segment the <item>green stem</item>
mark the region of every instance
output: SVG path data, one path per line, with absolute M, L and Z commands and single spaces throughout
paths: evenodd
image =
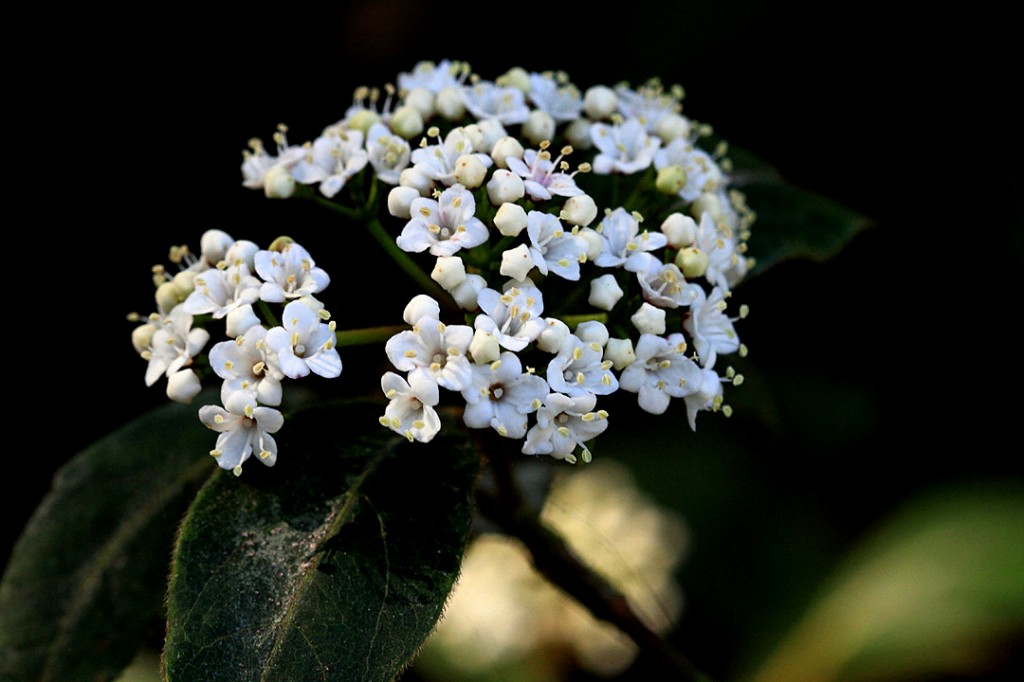
M 408 325 L 389 325 L 340 331 L 336 331 L 336 347 L 343 347 L 383 343 L 396 334 L 409 329 Z
M 276 317 L 266 301 L 261 300 L 259 302 L 260 309 L 270 327 L 275 327 L 280 326 Z
M 356 221 L 362 220 L 364 217 L 363 213 L 337 203 L 325 197 L 317 195 L 310 197 L 319 205 L 339 213 L 349 219 Z
M 563 315 L 559 317 L 571 330 L 575 330 L 578 325 L 584 322 L 591 321 L 598 321 L 607 325 L 608 319 L 608 314 L 604 312 L 599 313 L 590 313 L 567 315 Z

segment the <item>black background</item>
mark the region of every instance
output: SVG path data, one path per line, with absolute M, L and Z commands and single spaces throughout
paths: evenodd
M 196 244 L 210 227 L 259 241 L 284 233 L 299 237 L 332 276 L 332 311 L 340 325 L 370 322 L 379 305 L 401 299 L 403 283 L 363 271 L 358 234 L 345 251 L 317 252 L 318 231 L 338 229 L 328 216 L 288 202 L 271 202 L 240 186 L 241 150 L 252 135 L 268 140 L 278 122 L 289 123 L 295 143 L 311 138 L 344 113 L 356 85 L 381 85 L 422 59 L 464 59 L 489 80 L 516 64 L 531 70 L 564 69 L 579 86 L 656 77 L 686 87 L 685 113 L 773 162 L 788 179 L 868 214 L 878 224 L 828 264 L 790 263 L 753 281 L 741 291 L 755 313 L 740 332 L 774 378 L 809 374 L 861 387 L 874 405 L 873 431 L 831 451 L 790 451 L 778 467 L 794 488 L 822 500 L 847 538 L 855 538 L 909 495 L 938 481 L 1022 478 L 1018 439 L 1001 444 L 1017 414 L 1016 390 L 999 397 L 1016 375 L 1013 318 L 1021 256 L 1022 174 L 1013 164 L 1019 144 L 1015 113 L 985 78 L 1003 84 L 1010 50 L 998 18 L 987 19 L 980 72 L 962 39 L 974 29 L 952 27 L 924 14 L 899 19 L 879 5 L 734 2 L 636 3 L 602 9 L 568 3 L 503 4 L 497 20 L 474 5 L 385 1 L 280 4 L 271 11 L 227 11 L 171 4 L 115 12 L 74 10 L 40 17 L 8 80 L 16 91 L 8 172 L 17 174 L 6 223 L 15 236 L 7 254 L 19 281 L 9 281 L 7 350 L 17 422 L 8 426 L 9 443 L 2 559 L 63 460 L 126 420 L 164 401 L 163 391 L 143 387 L 144 362 L 131 349 L 126 312 L 150 310 L 149 266 L 164 261 L 170 244 Z M 360 384 L 358 361 L 348 361 L 342 378 L 372 390 L 373 363 Z M 807 406 L 824 423 L 841 404 Z

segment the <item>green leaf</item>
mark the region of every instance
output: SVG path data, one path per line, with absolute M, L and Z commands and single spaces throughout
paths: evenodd
M 734 185 L 746 195 L 746 203 L 758 216 L 752 227 L 748 255 L 754 257 L 756 262 L 752 274 L 757 274 L 785 260 L 800 258 L 823 261 L 835 256 L 855 235 L 873 225 L 872 220 L 848 207 L 814 192 L 796 186 L 786 181 L 774 167 L 750 152 L 730 146 L 729 156 L 734 165 Z
M 929 676 L 979 674 L 1011 647 L 1024 628 L 1024 488 L 995 486 L 942 491 L 917 500 L 897 515 L 852 555 L 826 590 L 753 677 L 756 682 L 815 682 L 925 678 Z
M 213 478 L 200 492 L 183 525 L 174 558 L 168 605 L 169 626 L 164 655 L 165 674 L 171 682 L 248 680 L 300 682 L 304 680 L 390 680 L 402 670 L 434 626 L 457 575 L 471 520 L 470 496 L 478 458 L 466 439 L 449 427 L 429 444 L 411 443 L 378 425 L 379 406 L 348 402 L 340 407 L 311 409 L 289 418 L 279 436 L 279 461 L 272 470 L 251 463 L 238 479 L 227 472 Z
M 192 496 L 213 469 L 208 455 L 210 434 L 197 419 L 195 406 L 169 405 L 141 417 L 78 454 L 56 474 L 52 489 L 31 519 L 13 551 L 0 590 L 0 678 L 6 680 L 110 680 L 130 662 L 147 632 L 146 625 L 160 618 L 175 530 Z

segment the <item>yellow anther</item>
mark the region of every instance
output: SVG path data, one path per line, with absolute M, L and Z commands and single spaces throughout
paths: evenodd
M 560 151 L 561 154 L 565 156 L 572 154 L 574 150 L 573 149 L 571 145 L 565 145 Z
M 242 469 L 241 465 L 236 465 L 232 470 L 233 474 L 237 477 L 241 476 L 242 470 Z
M 456 347 L 452 346 L 446 349 L 448 355 L 450 356 L 457 357 L 461 356 L 461 350 Z
M 591 422 L 596 418 L 596 414 L 593 412 L 589 412 L 581 416 L 581 419 L 585 422 Z
M 441 367 L 440 363 L 436 362 L 432 362 L 429 367 L 431 371 L 436 373 L 440 371 Z
M 229 360 L 224 362 L 224 367 L 225 369 L 230 371 L 234 367 L 234 363 Z
M 291 344 L 293 347 L 299 345 L 299 336 L 298 332 L 293 332 L 291 338 Z
M 570 431 L 567 427 L 563 426 L 557 429 L 558 433 L 564 437 L 568 437 L 572 436 Z
M 584 463 L 590 463 L 592 460 L 592 452 L 585 448 L 581 451 L 581 456 Z
M 385 397 L 389 399 L 389 400 L 393 398 L 397 393 L 397 389 L 392 388 L 385 392 Z
M 610 386 L 612 382 L 612 377 L 610 374 L 606 373 L 602 375 L 602 379 L 601 380 L 603 385 L 608 386 Z
M 508 435 L 508 431 L 506 427 L 503 425 L 499 424 L 496 430 L 498 434 L 504 437 Z
M 265 460 L 271 456 L 270 452 L 265 450 L 261 450 L 259 454 L 260 459 Z
M 731 417 L 733 413 L 733 411 L 732 407 L 728 405 L 724 405 L 721 409 L 725 417 Z
M 739 317 L 744 320 L 749 314 L 749 305 L 744 304 L 739 307 Z
M 540 400 L 536 398 L 532 400 L 531 405 L 532 410 L 536 410 L 540 408 L 542 404 Z
M 578 372 L 576 376 L 576 383 L 580 385 L 582 385 L 583 384 L 585 380 L 585 376 L 582 372 Z
M 601 362 L 601 369 L 605 371 L 609 370 L 614 364 L 613 361 L 608 360 Z
M 421 420 L 416 420 L 414 421 L 413 421 L 412 425 L 414 429 L 422 429 L 427 425 Z
M 417 357 L 417 354 L 415 350 L 408 350 L 404 352 L 404 356 L 408 358 L 413 358 Z
M 461 207 L 462 203 L 462 198 L 460 197 L 456 197 L 451 203 L 452 207 L 457 208 Z
M 244 409 L 243 411 L 246 417 L 250 418 L 251 420 L 253 413 L 253 408 L 251 404 L 247 404 Z
M 741 386 L 744 381 L 744 376 L 740 374 L 737 374 L 733 379 L 733 385 L 736 386 Z
M 412 430 L 406 430 L 402 433 L 407 439 L 410 443 L 414 441 L 414 437 L 411 431 Z
M 581 359 L 582 353 L 582 348 L 578 346 L 572 352 L 573 361 L 577 361 Z
M 219 425 L 220 424 L 224 422 L 224 418 L 222 415 L 218 414 L 214 416 L 214 423 Z
M 602 419 L 606 419 L 608 416 L 608 412 L 602 409 L 597 412 L 598 417 Z
M 379 422 L 382 426 L 389 427 L 390 423 L 390 421 L 388 417 L 384 416 L 380 416 L 379 418 Z
M 400 419 L 396 417 L 392 417 L 391 420 L 391 424 L 393 428 L 398 429 L 401 425 L 401 421 Z
M 747 357 L 749 351 L 748 347 L 744 344 L 740 344 L 738 352 L 740 357 Z
M 671 365 L 671 361 L 667 359 L 666 359 L 659 362 L 659 367 L 662 369 L 668 369 Z
M 430 217 L 431 213 L 429 209 L 425 207 L 421 207 L 418 212 L 424 217 Z
M 490 364 L 490 367 L 491 371 L 497 371 L 497 369 L 501 366 L 502 362 L 501 360 L 496 360 Z
M 214 449 L 209 452 L 209 453 L 212 457 L 216 458 L 221 457 L 222 453 L 219 449 Z

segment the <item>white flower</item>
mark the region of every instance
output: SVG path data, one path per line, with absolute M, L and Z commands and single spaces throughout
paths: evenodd
M 191 329 L 193 317 L 179 305 L 158 323 L 158 328 L 152 334 L 149 347 L 142 352 L 142 357 L 148 361 L 145 382 L 147 386 L 151 386 L 162 376 L 169 376 L 192 363 L 192 359 L 205 345 L 209 339 L 209 333 L 203 329 Z
M 412 217 L 396 240 L 399 247 L 408 252 L 421 252 L 428 249 L 434 256 L 450 256 L 463 248 L 471 248 L 486 242 L 488 237 L 487 227 L 475 216 L 476 204 L 472 193 L 461 185 L 455 184 L 443 191 L 438 200 L 423 198 L 415 199 L 410 205 L 410 213 Z
M 482 312 L 475 320 L 474 327 L 495 334 L 503 348 L 513 351 L 520 351 L 537 338 L 547 325 L 541 315 L 543 311 L 543 298 L 540 289 L 530 284 L 511 288 L 503 294 L 487 287 L 478 293 L 477 300 Z
M 385 345 L 385 351 L 392 364 L 399 370 L 408 372 L 408 381 L 418 396 L 424 397 L 429 404 L 437 404 L 439 397 L 439 385 L 454 391 L 461 391 L 467 387 L 471 378 L 470 363 L 466 355 L 473 336 L 473 329 L 464 325 L 445 325 L 435 318 L 424 317 L 418 320 L 411 331 L 403 331 L 391 337 Z
M 458 159 L 463 155 L 474 154 L 486 168 L 494 162 L 487 154 L 476 153 L 472 141 L 463 128 L 453 128 L 442 142 L 413 150 L 411 154 L 411 159 L 414 164 L 414 169 L 427 178 L 437 181 L 449 186 L 455 184 L 455 172 Z M 438 132 L 435 128 L 428 131 L 428 135 Z
M 679 196 L 688 202 L 692 202 L 703 193 L 714 193 L 725 181 L 722 171 L 708 153 L 694 146 L 687 139 L 677 138 L 667 146 L 659 150 L 654 157 L 655 168 L 660 169 L 670 166 L 680 166 L 686 174 L 686 183 L 679 192 Z
M 224 269 L 211 269 L 196 275 L 193 281 L 195 288 L 183 304 L 184 310 L 192 315 L 211 314 L 214 319 L 220 319 L 237 309 L 253 303 L 259 299 L 261 281 L 251 274 L 247 265 L 242 264 Z
M 584 193 L 576 184 L 573 175 L 561 171 L 562 155 L 553 160 L 550 153 L 546 150 L 539 151 L 531 149 L 525 151 L 522 160 L 513 156 L 506 157 L 505 161 L 510 170 L 523 178 L 525 190 L 534 201 L 549 200 L 554 195 L 569 197 L 580 195 Z
M 692 337 L 694 346 L 704 367 L 713 367 L 719 353 L 726 354 L 734 352 L 739 348 L 740 342 L 733 326 L 733 320 L 725 314 L 726 304 L 722 290 L 716 286 L 706 298 L 702 290 L 690 306 L 691 314 L 683 323 L 684 328 Z
M 330 279 L 326 272 L 316 266 L 308 251 L 296 242 L 289 242 L 279 251 L 260 250 L 254 257 L 255 269 L 264 282 L 260 289 L 260 298 L 265 301 L 278 303 L 320 292 L 328 286 Z
M 661 248 L 667 244 L 667 239 L 663 233 L 640 232 L 639 222 L 636 217 L 620 207 L 608 214 L 596 228 L 605 244 L 593 262 L 600 267 L 623 267 L 629 271 L 636 272 L 644 265 L 635 257 L 641 253 Z
M 251 396 L 244 393 L 234 393 L 224 407 L 207 405 L 200 408 L 199 417 L 203 424 L 220 434 L 217 439 L 215 448 L 210 454 L 215 457 L 219 466 L 224 469 L 230 469 L 238 476 L 241 472 L 241 465 L 255 452 L 261 462 L 268 466 L 274 466 L 278 452 L 276 442 L 270 434 L 277 432 L 283 424 L 283 416 L 278 410 L 267 407 L 259 407 Z
M 707 255 L 708 263 L 704 276 L 708 281 L 726 291 L 730 290 L 730 271 L 736 266 L 736 262 L 742 260 L 736 252 L 736 243 L 728 228 L 717 224 L 709 212 L 705 212 L 702 216 L 697 231 L 695 245 Z
M 665 92 L 659 84 L 647 84 L 636 90 L 631 89 L 625 86 L 620 86 L 615 89 L 619 111 L 624 117 L 638 119 L 645 127 L 648 132 L 656 133 L 663 119 L 672 116 L 677 116 L 682 107 L 677 97 Z
M 463 71 L 460 64 L 447 60 L 443 60 L 437 64 L 430 61 L 421 61 L 416 64 L 411 72 L 400 72 L 397 78 L 398 87 L 403 91 L 419 88 L 424 88 L 435 94 L 447 87 L 461 84 L 462 80 L 459 76 Z
M 284 375 L 295 379 L 306 376 L 311 372 L 327 378 L 333 378 L 339 376 L 342 370 L 342 362 L 335 346 L 335 336 L 333 325 L 323 324 L 318 314 L 301 301 L 292 301 L 285 308 L 282 315 L 282 326 L 273 328 L 267 332 L 265 342 L 278 357 L 278 365 Z
M 281 380 L 283 375 L 277 366 L 277 360 L 266 343 L 267 330 L 258 325 L 249 328 L 244 334 L 231 341 L 220 342 L 212 347 L 209 356 L 210 365 L 213 370 L 224 382 L 222 389 L 222 402 L 227 402 L 227 396 L 238 391 L 244 392 L 262 404 L 275 406 L 280 404 L 282 396 Z
M 461 392 L 467 403 L 464 413 L 464 422 L 471 428 L 485 428 L 489 426 L 503 436 L 515 439 L 525 437 L 527 430 L 527 414 L 535 411 L 541 404 L 541 400 L 549 391 L 547 383 L 542 378 L 530 373 L 523 373 L 520 360 L 513 352 L 502 352 L 499 360 L 486 365 L 473 365 L 471 384 Z
M 197 374 L 191 369 L 182 369 L 169 376 L 166 391 L 167 396 L 173 401 L 188 404 L 201 390 L 201 384 Z
M 675 308 L 689 305 L 694 301 L 701 290 L 699 286 L 695 284 L 687 283 L 682 273 L 674 263 L 665 264 L 649 253 L 643 252 L 636 256 L 639 267 L 637 271 L 637 278 L 643 290 L 645 299 L 653 305 L 664 308 Z
M 700 369 L 696 378 L 692 383 L 690 392 L 684 396 L 689 424 L 693 431 L 696 427 L 696 418 L 697 412 L 707 410 L 716 410 L 721 406 L 723 394 L 722 379 L 710 368 Z
M 578 88 L 570 83 L 561 84 L 548 74 L 532 73 L 530 77 L 530 83 L 529 98 L 539 109 L 547 113 L 558 123 L 562 123 L 578 119 L 583 108 L 583 98 Z
M 553 390 L 572 396 L 578 396 L 590 393 L 598 395 L 608 395 L 619 389 L 619 382 L 611 372 L 612 362 L 602 360 L 603 348 L 596 342 L 587 343 L 574 335 L 570 335 L 564 342 L 560 351 L 548 364 L 547 373 L 548 382 Z
M 587 243 L 573 232 L 566 232 L 558 218 L 552 214 L 531 210 L 528 214 L 527 231 L 531 242 L 530 251 L 534 263 L 543 275 L 549 271 L 567 280 L 575 281 L 580 278 L 580 263 L 586 260 Z
M 378 179 L 390 185 L 398 185 L 401 172 L 409 165 L 411 153 L 409 143 L 400 137 L 391 133 L 387 126 L 379 123 L 372 125 L 367 134 L 366 144 L 369 161 L 373 168 Z
M 660 145 L 660 139 L 648 136 L 642 123 L 634 118 L 630 118 L 619 124 L 612 126 L 600 123 L 593 124 L 591 128 L 591 139 L 600 152 L 595 158 L 593 164 L 594 173 L 607 174 L 614 172 L 629 174 L 644 170 L 650 166 Z
M 317 138 L 294 167 L 292 173 L 296 181 L 303 184 L 320 183 L 319 190 L 326 197 L 334 197 L 344 186 L 348 179 L 363 169 L 367 165 L 368 155 L 363 146 L 363 133 L 358 130 L 344 129 L 335 127 L 327 129 L 323 135 Z
M 463 91 L 466 107 L 478 120 L 487 119 L 497 119 L 502 125 L 518 124 L 523 123 L 529 115 L 529 109 L 525 103 L 523 92 L 515 87 L 500 87 L 491 82 L 481 81 L 471 86 L 465 86 Z
M 596 395 L 588 394 L 570 397 L 557 393 L 551 393 L 545 398 L 542 406 L 537 410 L 537 424 L 528 431 L 522 451 L 525 454 L 536 455 L 547 454 L 557 459 L 575 462 L 574 450 L 578 447 L 582 450 L 582 456 L 584 463 L 590 461 L 591 457 L 585 443 L 604 432 L 608 426 L 607 413 L 603 410 L 595 412 Z
M 666 338 L 642 333 L 634 352 L 636 359 L 623 369 L 620 383 L 623 390 L 638 393 L 638 401 L 641 408 L 652 414 L 661 414 L 665 412 L 672 397 L 684 397 L 698 389 L 701 381 L 701 369 L 685 355 L 687 347 L 681 334 L 672 334 Z
M 387 372 L 382 377 L 381 386 L 386 396 L 390 401 L 379 421 L 384 426 L 404 436 L 410 441 L 428 442 L 440 431 L 440 419 L 435 409 L 430 405 L 400 376 L 392 372 Z

